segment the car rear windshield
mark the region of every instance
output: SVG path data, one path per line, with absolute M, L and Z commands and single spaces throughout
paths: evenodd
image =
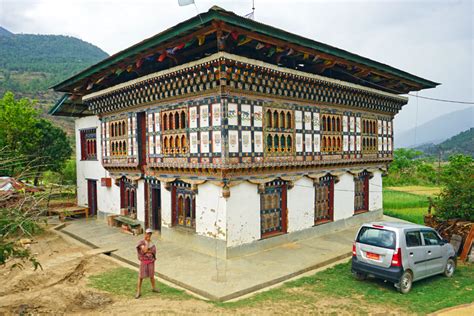
M 371 245 L 379 247 L 391 249 L 395 249 L 396 241 L 395 232 L 384 229 L 363 226 L 360 230 L 356 241 L 364 244 Z

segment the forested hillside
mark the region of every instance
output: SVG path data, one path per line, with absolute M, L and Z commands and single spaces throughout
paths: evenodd
M 415 148 L 421 151 L 426 155 L 431 156 L 438 156 L 441 152 L 441 158 L 445 160 L 452 154 L 459 153 L 470 156 L 474 158 L 474 128 L 470 128 L 470 129 L 460 133 L 437 145 L 433 144 L 428 144 Z
M 47 89 L 52 85 L 107 57 L 106 53 L 96 46 L 73 37 L 57 35 L 14 34 L 5 29 L 0 27 L 0 97 L 7 91 L 12 91 L 17 98 L 26 97 L 38 100 L 37 106 L 44 114 L 61 95 Z M 56 118 L 49 118 L 61 126 L 71 135 L 73 128 L 72 119 Z

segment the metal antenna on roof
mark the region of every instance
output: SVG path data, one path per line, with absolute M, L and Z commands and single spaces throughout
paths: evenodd
M 203 21 L 200 14 L 197 6 L 195 2 L 193 0 L 193 3 L 195 7 L 201 22 L 203 25 Z
M 254 2 L 256 1 L 252 0 L 252 12 L 245 15 L 245 18 L 249 18 L 250 19 L 255 20 L 254 11 L 255 13 L 255 7 Z

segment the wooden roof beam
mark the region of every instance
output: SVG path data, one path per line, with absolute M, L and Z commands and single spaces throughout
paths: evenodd
M 299 52 L 308 54 L 318 56 L 323 59 L 334 61 L 338 64 L 347 66 L 352 67 L 362 68 L 364 73 L 366 72 L 376 74 L 382 77 L 386 77 L 388 76 L 393 77 L 392 75 L 386 74 L 379 71 L 366 69 L 366 66 L 351 62 L 332 55 L 327 54 L 323 52 L 312 49 L 307 48 L 299 45 L 287 42 L 252 32 L 246 30 L 239 27 L 234 26 L 230 26 L 224 23 L 221 26 L 223 31 L 230 32 L 234 31 L 238 33 L 249 37 L 255 40 L 267 43 L 275 46 L 289 48 Z M 413 86 L 412 84 L 403 79 L 399 77 L 395 77 L 399 81 L 405 83 L 406 85 Z

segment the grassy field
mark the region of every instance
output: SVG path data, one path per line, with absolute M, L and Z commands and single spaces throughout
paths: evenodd
M 391 283 L 376 279 L 369 279 L 361 282 L 354 279 L 350 272 L 350 262 L 347 263 L 340 264 L 311 276 L 302 278 L 291 282 L 285 283 L 282 287 L 258 294 L 250 298 L 232 303 L 219 303 L 218 305 L 228 308 L 234 308 L 254 304 L 282 299 L 292 302 L 304 301 L 311 298 L 312 292 L 318 296 L 324 296 L 328 298 L 335 297 L 364 302 L 370 302 L 382 305 L 390 312 L 390 307 L 401 309 L 407 312 L 425 314 L 449 307 L 474 302 L 474 265 L 459 267 L 453 278 L 449 279 L 439 276 L 430 278 L 414 283 L 412 290 L 408 295 L 403 295 L 397 292 Z M 305 291 L 287 291 L 295 288 L 304 288 L 307 294 L 302 295 Z M 356 315 L 359 311 L 353 311 Z
M 131 269 L 122 267 L 123 268 L 117 268 L 99 275 L 94 275 L 89 278 L 89 285 L 94 288 L 108 292 L 118 296 L 134 297 L 136 292 L 137 278 L 137 272 Z M 183 291 L 173 288 L 161 283 L 157 282 L 157 287 L 161 290 L 160 297 L 168 298 L 176 300 L 190 298 L 190 296 Z M 141 297 L 156 296 L 156 294 L 151 291 L 151 285 L 148 279 L 143 281 Z
M 433 196 L 440 193 L 441 192 L 441 188 L 440 187 L 420 186 L 399 186 L 397 187 L 387 187 L 388 190 L 395 191 L 404 192 L 418 195 L 427 196 Z
M 288 282 L 281 286 L 235 302 L 222 303 L 218 302 L 207 302 L 214 307 L 206 312 L 223 313 L 251 314 L 265 310 L 279 310 L 279 314 L 296 310 L 305 309 L 307 313 L 338 310 L 336 313 L 365 314 L 369 311 L 374 311 L 378 313 L 386 312 L 425 314 L 449 307 L 467 303 L 474 301 L 474 266 L 459 266 L 453 278 L 449 279 L 441 276 L 434 277 L 415 283 L 411 292 L 406 295 L 399 294 L 392 284 L 375 279 L 369 279 L 365 281 L 356 281 L 350 271 L 350 261 L 303 278 Z M 90 286 L 110 293 L 120 297 L 133 297 L 137 272 L 127 268 L 118 268 L 111 271 L 98 275 L 90 277 Z M 171 301 L 176 301 L 177 307 L 182 300 L 199 301 L 181 291 L 159 284 L 162 291 L 159 297 Z M 146 298 L 156 294 L 150 293 L 150 284 L 144 280 L 143 296 Z M 154 301 L 145 299 L 140 303 L 147 304 Z
M 390 216 L 402 219 L 419 224 L 424 224 L 423 216 L 427 214 L 429 202 L 428 201 L 428 197 L 432 196 L 438 193 L 440 189 L 436 187 L 427 187 L 414 186 L 410 187 L 395 187 L 385 188 L 383 191 L 384 214 Z

